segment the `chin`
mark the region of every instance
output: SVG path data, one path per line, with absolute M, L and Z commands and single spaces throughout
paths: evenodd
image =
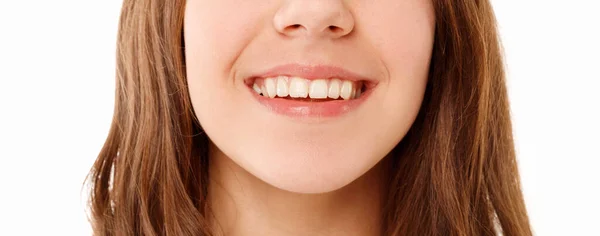
M 319 145 L 296 142 L 286 142 L 292 144 L 271 145 L 267 146 L 265 141 L 265 145 L 255 144 L 256 146 L 266 148 L 268 155 L 263 152 L 246 152 L 242 155 L 233 155 L 231 159 L 241 167 L 257 178 L 269 185 L 290 192 L 308 194 L 315 194 L 331 192 L 343 188 L 361 177 L 378 163 L 386 153 L 366 149 L 362 146 L 356 145 L 351 142 L 340 142 L 336 144 L 331 143 Z M 362 147 L 353 149 L 353 148 L 340 149 L 340 147 Z

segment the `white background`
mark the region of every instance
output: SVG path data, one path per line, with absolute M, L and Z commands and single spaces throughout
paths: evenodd
M 82 191 L 84 179 L 104 141 L 111 121 L 114 98 L 114 67 L 115 41 L 121 1 L 117 0 L 88 1 L 84 0 L 24 1 L 0 0 L 0 235 L 91 235 L 84 210 L 86 194 Z M 505 47 L 516 142 L 524 192 L 535 235 L 600 235 L 600 160 L 600 25 L 599 3 L 595 0 L 493 0 Z

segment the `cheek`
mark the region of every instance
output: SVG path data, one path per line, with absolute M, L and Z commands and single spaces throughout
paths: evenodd
M 208 80 L 212 83 L 229 83 L 233 82 L 229 70 L 241 52 L 251 41 L 258 29 L 264 21 L 264 14 L 260 10 L 245 3 L 250 1 L 227 0 L 211 1 L 189 0 L 186 6 L 184 22 L 184 35 L 187 69 L 192 74 L 201 75 L 199 79 Z
M 435 30 L 435 15 L 430 0 L 414 0 L 412 1 L 397 1 L 384 5 L 365 5 L 362 9 L 361 15 L 373 17 L 363 17 L 365 36 L 374 46 L 386 68 L 388 73 L 388 79 L 385 83 L 386 91 L 381 94 L 383 102 L 382 107 L 388 117 L 403 117 L 405 121 L 410 121 L 412 116 L 416 116 L 420 107 L 423 97 L 427 80 L 433 46 Z
M 189 0 L 186 5 L 184 24 L 185 55 L 187 78 L 191 100 L 198 114 L 216 114 L 224 119 L 218 119 L 217 123 L 225 123 L 239 108 L 241 104 L 234 102 L 240 100 L 239 93 L 227 93 L 225 97 L 223 91 L 230 91 L 241 88 L 235 85 L 235 81 L 230 69 L 243 50 L 253 38 L 256 30 L 263 21 L 259 16 L 264 15 L 259 13 L 256 7 L 247 6 L 249 1 L 226 0 L 214 1 Z
M 395 1 L 388 0 L 390 4 L 375 4 L 362 6 L 360 14 L 364 16 L 361 22 L 364 26 L 365 36 L 372 44 L 379 53 L 390 74 L 390 78 L 400 77 L 411 78 L 422 78 L 427 74 L 434 39 L 435 21 L 435 17 L 432 4 L 430 0 Z

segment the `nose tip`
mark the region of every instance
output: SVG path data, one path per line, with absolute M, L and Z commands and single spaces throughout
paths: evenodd
M 278 10 L 273 20 L 275 29 L 280 33 L 290 37 L 299 36 L 320 37 L 339 38 L 349 34 L 354 29 L 354 20 L 352 15 L 340 0 L 298 0 L 296 1 L 289 1 Z

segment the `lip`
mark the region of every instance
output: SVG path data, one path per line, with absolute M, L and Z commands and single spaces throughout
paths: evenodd
M 277 66 L 264 72 L 248 77 L 244 81 L 247 86 L 248 90 L 258 102 L 272 112 L 297 119 L 306 118 L 333 118 L 341 116 L 355 110 L 369 98 L 377 84 L 375 80 L 365 77 L 339 67 L 323 65 L 306 66 L 297 64 L 288 64 Z M 270 98 L 261 96 L 254 91 L 251 87 L 255 79 L 262 78 L 276 77 L 281 75 L 290 77 L 295 76 L 311 80 L 337 78 L 344 80 L 357 81 L 362 81 L 366 89 L 359 98 L 347 100 L 321 101 L 314 102 L 280 98 Z

